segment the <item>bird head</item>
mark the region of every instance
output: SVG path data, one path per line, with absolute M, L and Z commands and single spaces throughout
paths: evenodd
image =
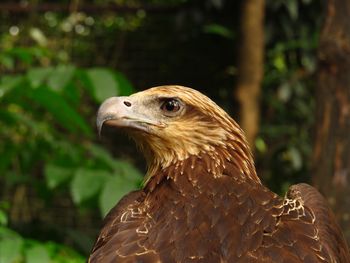
M 190 88 L 179 86 L 160 86 L 136 93 L 127 97 L 112 97 L 103 102 L 98 111 L 97 120 L 98 131 L 101 132 L 103 125 L 113 126 L 123 129 L 131 136 L 144 154 L 149 167 L 149 171 L 164 169 L 177 162 L 181 162 L 194 156 L 200 157 L 206 154 L 212 156 L 221 155 L 222 159 L 231 159 L 233 152 L 243 160 L 242 169 L 246 166 L 250 169 L 254 164 L 242 130 L 230 116 L 216 104 L 206 96 L 199 92 Z M 148 173 L 148 177 L 153 175 Z

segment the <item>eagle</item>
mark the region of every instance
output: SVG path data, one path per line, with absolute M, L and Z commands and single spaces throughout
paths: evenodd
M 130 193 L 121 199 L 105 218 L 102 228 L 89 257 L 89 263 L 102 262 L 182 263 L 265 262 L 312 262 L 345 263 L 350 262 L 350 257 L 348 247 L 334 216 L 326 201 L 316 189 L 304 183 L 291 186 L 283 199 L 262 184 L 256 172 L 252 155 L 243 132 L 237 123 L 221 108 L 205 95 L 191 88 L 173 85 L 152 88 L 124 97 L 110 97 L 100 106 L 97 116 L 97 124 L 99 133 L 104 125 L 117 127 L 125 131 L 136 143 L 144 155 L 148 165 L 143 188 Z

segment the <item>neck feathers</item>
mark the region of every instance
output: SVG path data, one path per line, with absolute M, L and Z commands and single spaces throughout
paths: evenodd
M 233 173 L 253 180 L 260 184 L 260 180 L 256 174 L 254 163 L 251 152 L 245 138 L 244 133 L 235 121 L 228 116 L 222 109 L 218 108 L 216 111 L 210 112 L 204 117 L 198 112 L 192 110 L 192 115 L 187 116 L 186 120 L 182 119 L 180 126 L 172 132 L 168 132 L 167 136 L 160 139 L 157 137 L 152 137 L 147 140 L 143 140 L 144 144 L 140 146 L 148 160 L 149 169 L 145 181 L 146 186 L 154 177 L 163 177 L 167 179 L 177 180 L 178 177 L 183 175 L 194 176 L 198 174 L 199 179 L 202 173 L 218 178 L 224 175 L 229 176 Z M 167 138 L 172 138 L 168 142 L 164 143 Z M 158 182 L 163 178 L 159 178 L 154 181 Z M 189 122 L 184 124 L 187 120 Z
M 177 160 L 173 162 L 168 166 L 163 168 L 158 164 L 149 167 L 145 182 L 146 189 L 151 191 L 164 180 L 171 180 L 175 182 L 179 181 L 180 177 L 187 177 L 188 181 L 195 183 L 199 180 L 201 180 L 208 176 L 219 179 L 223 176 L 239 177 L 240 180 L 247 180 L 254 181 L 258 184 L 261 184 L 260 180 L 257 175 L 251 153 L 248 147 L 244 148 L 244 144 L 237 140 L 238 141 L 233 141 L 224 147 L 219 147 L 212 151 L 207 152 L 203 152 L 197 155 L 191 155 L 187 158 L 183 160 Z

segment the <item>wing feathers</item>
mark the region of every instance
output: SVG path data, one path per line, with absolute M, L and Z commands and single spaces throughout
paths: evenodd
M 311 236 L 315 236 L 315 234 L 318 234 L 320 245 L 325 248 L 330 258 L 331 262 L 337 262 L 346 263 L 350 262 L 350 257 L 348 247 L 344 237 L 337 223 L 334 215 L 328 206 L 327 202 L 321 194 L 313 187 L 309 185 L 305 184 L 298 184 L 290 187 L 286 197 L 296 200 L 301 199 L 304 204 L 304 206 L 310 209 L 314 215 L 315 219 L 315 225 L 317 229 L 317 233 L 307 232 L 307 228 L 304 229 L 306 235 Z M 313 248 L 316 250 L 319 248 Z M 307 214 L 309 217 L 311 216 Z
M 259 184 L 254 184 L 223 175 L 222 177 L 203 180 L 208 186 L 194 179 L 186 180 L 185 175 L 176 182 L 165 180 L 152 190 L 152 195 L 144 191 L 132 193 L 126 197 L 107 215 L 104 226 L 91 254 L 90 263 L 101 262 L 189 262 L 193 263 L 206 262 L 328 262 L 350 263 L 346 244 L 324 199 L 315 189 L 307 185 L 297 185 L 291 187 L 285 199 L 280 198 Z M 177 188 L 179 183 L 187 185 L 181 189 Z

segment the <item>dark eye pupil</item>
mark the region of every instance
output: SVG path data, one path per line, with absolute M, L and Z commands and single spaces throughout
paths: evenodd
M 165 104 L 165 107 L 167 111 L 174 111 L 175 107 L 176 109 L 177 103 L 177 102 L 173 100 L 169 101 Z
M 180 109 L 180 105 L 178 101 L 174 99 L 170 99 L 166 101 L 165 101 L 161 107 L 162 110 L 168 112 L 176 112 Z

